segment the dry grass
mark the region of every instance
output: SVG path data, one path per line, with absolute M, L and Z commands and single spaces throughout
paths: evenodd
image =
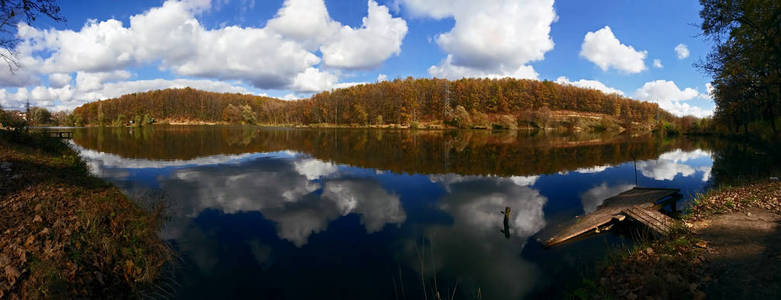
M 161 220 L 156 214 L 143 210 L 112 185 L 90 175 L 77 154 L 59 141 L 29 135 L 0 132 L 0 216 L 0 286 L 0 298 L 131 298 L 158 277 L 161 268 L 170 257 L 170 251 L 156 235 Z
M 696 221 L 704 219 L 715 214 L 721 214 L 735 212 L 742 212 L 750 208 L 759 208 L 768 210 L 781 215 L 781 181 L 775 180 L 773 181 L 764 181 L 733 187 L 727 186 L 712 190 L 705 194 L 696 196 L 690 208 L 686 217 L 687 221 Z

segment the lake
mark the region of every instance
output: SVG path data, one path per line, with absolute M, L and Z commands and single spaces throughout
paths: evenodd
M 679 188 L 684 196 L 678 207 L 683 208 L 692 195 L 746 174 L 761 176 L 774 157 L 741 146 L 712 139 L 670 138 L 608 134 L 568 134 L 529 132 L 375 130 L 371 129 L 306 129 L 227 126 L 159 126 L 140 128 L 76 128 L 71 145 L 80 152 L 94 175 L 109 180 L 145 207 L 165 206 L 165 225 L 159 235 L 176 251 L 177 261 L 162 288 L 179 298 L 344 299 L 422 299 L 424 291 L 438 290 L 443 298 L 466 299 L 504 299 L 561 297 L 578 286 L 583 278 L 591 278 L 596 264 L 613 249 L 632 246 L 631 234 L 605 234 L 545 250 L 539 241 L 557 227 L 599 206 L 604 199 L 635 186 Z M 506 206 L 512 208 L 508 231 L 504 230 L 502 213 Z

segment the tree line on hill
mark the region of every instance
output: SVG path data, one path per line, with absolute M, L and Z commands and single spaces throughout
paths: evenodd
M 275 124 L 298 125 L 322 124 L 343 125 L 378 125 L 395 124 L 413 127 L 423 123 L 435 123 L 462 128 L 486 128 L 492 125 L 510 129 L 522 123 L 535 123 L 551 112 L 564 110 L 577 112 L 603 114 L 623 124 L 635 122 L 682 124 L 682 120 L 663 110 L 657 104 L 638 101 L 615 94 L 606 94 L 600 91 L 545 81 L 510 79 L 464 79 L 453 81 L 442 79 L 418 79 L 408 78 L 360 85 L 318 93 L 307 99 L 287 101 L 261 96 L 207 92 L 189 88 L 160 90 L 126 95 L 116 98 L 84 104 L 73 111 L 73 122 L 84 125 L 123 125 L 131 119 L 146 115 L 158 120 L 173 122 L 187 121 L 253 124 Z M 691 126 L 698 124 L 699 119 L 691 119 Z

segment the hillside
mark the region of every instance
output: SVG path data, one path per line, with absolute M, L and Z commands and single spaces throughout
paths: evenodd
M 420 126 L 474 128 L 492 128 L 583 126 L 598 128 L 638 126 L 649 127 L 662 121 L 671 122 L 679 119 L 652 103 L 638 101 L 615 94 L 606 94 L 597 90 L 580 88 L 547 81 L 504 79 L 464 79 L 453 81 L 442 79 L 408 79 L 361 85 L 319 93 L 307 99 L 288 101 L 267 97 L 236 94 L 223 94 L 189 89 L 171 89 L 130 94 L 117 98 L 89 103 L 75 109 L 73 114 L 76 121 L 85 125 L 121 125 L 132 119 L 139 121 L 149 117 L 161 121 L 174 122 L 237 123 L 303 125 L 319 124 L 342 125 L 378 125 L 395 124 L 414 127 Z

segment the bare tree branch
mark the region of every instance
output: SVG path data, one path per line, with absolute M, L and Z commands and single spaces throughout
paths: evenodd
M 0 0 L 0 58 L 9 67 L 9 71 L 13 73 L 17 70 L 22 67 L 16 56 L 15 48 L 21 40 L 16 35 L 17 27 L 20 22 L 33 23 L 39 16 L 43 15 L 57 22 L 64 22 L 65 18 L 61 14 L 61 10 L 57 0 Z

